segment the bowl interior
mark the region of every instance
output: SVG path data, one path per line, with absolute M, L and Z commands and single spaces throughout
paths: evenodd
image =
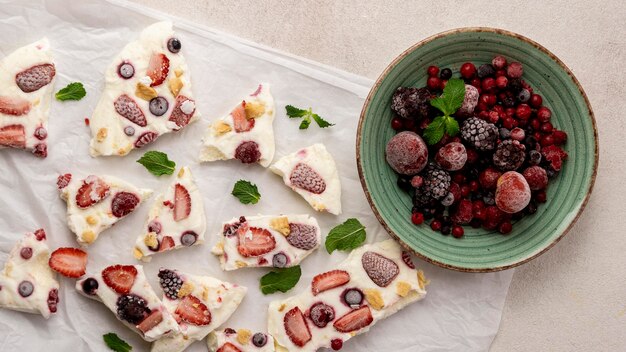
M 595 177 L 597 157 L 597 138 L 593 114 L 584 93 L 571 73 L 556 57 L 532 41 L 512 33 L 488 29 L 460 29 L 432 37 L 414 46 L 394 61 L 378 80 L 366 101 L 359 126 L 357 145 L 359 170 L 365 191 L 376 215 L 388 231 L 421 257 L 440 266 L 463 271 L 492 271 L 506 269 L 531 259 L 549 248 L 565 234 L 584 206 Z M 460 66 L 465 62 L 486 63 L 499 53 L 511 61 L 521 62 L 524 67 L 524 78 L 543 99 L 544 104 L 552 110 L 552 122 L 555 127 L 568 132 L 568 140 L 564 147 L 569 157 L 559 175 L 549 183 L 548 202 L 539 206 L 538 212 L 515 223 L 511 234 L 504 236 L 495 231 L 465 227 L 465 235 L 461 240 L 434 232 L 427 225 L 415 226 L 410 222 L 411 198 L 396 185 L 397 176 L 385 161 L 384 149 L 387 142 L 395 133 L 389 125 L 393 116 L 389 101 L 398 86 L 425 86 L 427 67 L 433 64 L 451 68 L 457 78 Z

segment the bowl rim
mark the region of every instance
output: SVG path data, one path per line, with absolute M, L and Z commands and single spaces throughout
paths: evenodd
M 546 252 L 558 243 L 571 229 L 581 215 L 588 202 L 594 186 L 597 174 L 599 154 L 598 133 L 595 116 L 588 98 L 580 83 L 569 68 L 555 55 L 543 46 L 535 41 L 517 33 L 495 27 L 462 27 L 441 32 L 428 37 L 411 46 L 395 58 L 383 71 L 379 76 L 370 90 L 362 108 L 357 128 L 356 145 L 356 161 L 360 181 L 368 202 L 375 216 L 384 228 L 405 250 L 430 263 L 444 268 L 464 272 L 495 272 L 510 269 L 526 263 L 536 258 Z M 593 170 L 588 188 L 584 199 L 575 216 L 564 230 L 550 243 L 539 251 L 527 257 L 510 264 L 485 268 L 470 268 L 448 264 L 428 257 L 414 250 L 401 239 L 389 226 L 383 218 L 374 204 L 365 180 L 360 149 L 362 137 L 362 131 L 366 112 L 370 105 L 372 97 L 392 69 L 410 53 L 428 43 L 440 38 L 459 33 L 482 32 L 494 33 L 514 38 L 527 43 L 546 54 L 566 72 L 578 89 L 586 104 L 593 128 L 594 143 L 595 145 Z

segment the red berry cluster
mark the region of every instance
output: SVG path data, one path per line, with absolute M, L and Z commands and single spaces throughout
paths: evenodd
M 478 150 L 460 135 L 452 137 L 445 135 L 439 143 L 428 147 L 429 162 L 446 171 L 450 177 L 447 197 L 425 201 L 417 198 L 425 192 L 420 192 L 426 179 L 424 171 L 417 175 L 399 173 L 398 186 L 413 195 L 414 203 L 411 219 L 413 224 L 420 225 L 429 220 L 432 230 L 459 238 L 464 235 L 464 225 L 498 231 L 503 234 L 512 232 L 513 222 L 536 212 L 538 204 L 547 202 L 546 191 L 549 179 L 557 175 L 568 154 L 560 148 L 567 140 L 567 133 L 558 129 L 551 123 L 552 111 L 543 104 L 543 99 L 523 78 L 523 65 L 518 62 L 508 62 L 504 56 L 496 56 L 491 62 L 477 67 L 472 63 L 464 63 L 459 70 L 460 77 L 469 85 L 475 87 L 479 94 L 473 113 L 468 116 L 455 116 L 461 126 L 468 118 L 477 118 L 495 126 L 498 132 L 496 148 L 492 150 Z M 438 114 L 436 110 L 427 117 L 411 118 L 396 116 L 391 120 L 391 127 L 398 132 L 411 131 L 422 137 L 424 129 Z M 428 67 L 426 86 L 432 97 L 439 95 L 453 74 L 449 68 L 441 69 L 434 65 Z M 522 162 L 519 158 L 509 160 L 511 153 L 507 148 L 519 149 L 524 156 Z M 523 186 L 498 187 L 499 183 L 507 182 L 511 185 L 521 184 L 516 179 L 525 181 Z M 506 147 L 504 151 L 497 152 L 499 145 L 506 141 Z M 407 99 L 405 108 L 410 108 L 411 101 Z

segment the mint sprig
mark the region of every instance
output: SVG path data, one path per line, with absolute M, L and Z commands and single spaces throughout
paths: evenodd
M 261 196 L 256 185 L 248 181 L 244 180 L 239 180 L 235 184 L 231 194 L 239 199 L 240 202 L 244 204 L 256 204 L 260 200 Z
M 55 95 L 56 99 L 60 101 L 73 100 L 80 100 L 86 95 L 86 91 L 84 88 L 82 83 L 78 82 L 74 82 L 69 84 L 65 87 L 58 91 Z
M 261 277 L 260 282 L 260 288 L 263 294 L 267 295 L 279 291 L 284 293 L 288 291 L 297 284 L 301 276 L 301 267 L 298 265 L 292 267 L 280 269 L 276 269 Z
M 423 135 L 427 143 L 431 145 L 435 144 L 441 140 L 446 133 L 450 136 L 454 136 L 459 132 L 460 128 L 457 120 L 452 115 L 462 106 L 465 95 L 465 84 L 463 80 L 459 79 L 450 79 L 446 85 L 441 96 L 431 99 L 430 104 L 434 107 L 441 111 L 443 115 L 436 117 L 426 128 Z
M 174 172 L 176 164 L 174 161 L 169 160 L 167 154 L 159 151 L 147 151 L 141 158 L 136 161 L 144 166 L 149 172 L 156 176 L 160 176 L 165 174 L 170 176 Z
M 308 129 L 309 125 L 311 124 L 311 120 L 315 121 L 317 125 L 321 128 L 325 128 L 335 125 L 327 121 L 317 114 L 313 113 L 312 108 L 306 109 L 308 110 L 298 108 L 291 105 L 286 105 L 286 111 L 288 118 L 303 118 L 299 126 L 299 129 Z
M 116 352 L 128 352 L 132 351 L 132 346 L 120 338 L 114 333 L 108 333 L 104 335 L 103 334 L 103 339 L 106 345 L 112 350 Z
M 356 218 L 350 218 L 343 223 L 333 228 L 326 237 L 325 246 L 329 254 L 336 250 L 350 250 L 358 247 L 366 240 L 366 235 L 365 226 L 361 224 Z

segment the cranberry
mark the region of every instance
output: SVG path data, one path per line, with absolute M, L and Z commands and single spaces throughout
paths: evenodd
M 468 197 L 471 191 L 470 187 L 467 185 L 463 185 L 461 188 L 461 194 L 463 198 Z
M 438 231 L 442 228 L 442 224 L 441 221 L 437 220 L 433 220 L 430 225 L 432 230 L 434 231 Z
M 549 134 L 550 135 L 544 135 L 540 140 L 540 145 L 543 147 L 549 146 L 555 144 L 555 141 L 553 135 Z
M 427 87 L 431 90 L 439 90 L 441 86 L 441 80 L 436 76 L 431 76 L 433 77 L 429 77 L 427 81 Z
M 485 208 L 485 204 L 484 201 L 480 200 L 477 200 L 472 203 L 473 212 L 474 211 L 480 210 Z
M 31 258 L 33 253 L 33 251 L 31 247 L 23 247 L 20 251 L 20 255 L 23 259 L 27 260 Z
M 551 133 L 553 130 L 553 126 L 550 122 L 546 122 L 542 124 L 540 130 L 541 128 L 541 132 L 546 133 Z
M 496 87 L 500 89 L 504 89 L 506 88 L 508 84 L 508 80 L 506 76 L 498 76 L 495 81 Z
M 500 55 L 496 56 L 492 59 L 492 64 L 496 70 L 498 70 L 502 69 L 506 66 L 507 62 L 506 58 Z
M 490 77 L 486 77 L 488 78 L 483 79 L 481 85 L 481 89 L 482 87 L 483 91 L 489 92 L 493 90 L 496 86 L 496 82 L 494 78 Z
M 461 238 L 464 234 L 464 230 L 462 226 L 458 225 L 454 225 L 452 228 L 452 236 L 456 238 Z
M 551 110 L 548 108 L 544 106 L 541 106 L 537 111 L 537 118 L 542 122 L 547 122 L 550 120 L 551 116 Z
M 487 220 L 496 224 L 496 225 L 501 223 L 504 216 L 504 212 L 500 210 L 497 206 L 493 206 L 486 207 L 486 220 Z
M 537 119 L 532 119 L 531 121 L 531 125 L 530 125 L 533 129 L 534 130 L 539 130 L 541 125 L 541 122 Z
M 403 127 L 403 122 L 400 118 L 396 117 L 391 120 L 391 127 L 396 131 L 400 131 Z
M 343 345 L 343 343 L 342 339 L 337 338 L 332 340 L 331 341 L 331 348 L 336 351 L 341 349 Z
M 448 82 L 448 80 L 441 80 L 440 89 L 443 90 L 447 84 Z
M 507 234 L 511 232 L 512 230 L 512 225 L 510 221 L 504 221 L 499 227 L 499 232 L 502 234 Z
M 506 71 L 503 69 L 499 69 L 501 70 L 497 70 L 495 76 L 497 77 L 495 78 L 499 77 L 506 76 Z
M 541 203 L 545 203 L 547 200 L 547 195 L 544 189 L 536 193 L 534 198 L 537 202 Z
M 470 81 L 470 85 L 471 85 L 478 89 L 481 89 L 481 81 L 478 77 L 474 78 Z
M 485 209 L 477 209 L 479 210 L 474 210 L 474 219 L 476 219 L 481 220 L 481 221 L 486 219 L 487 215 L 487 213 Z
M 411 220 L 413 224 L 418 225 L 422 224 L 424 221 L 424 216 L 422 213 L 418 212 L 413 212 L 412 215 Z
M 517 62 L 513 62 L 508 65 L 507 70 L 507 74 L 509 78 L 520 78 L 523 74 L 523 67 L 521 63 Z
M 462 77 L 466 79 L 470 79 L 474 77 L 476 73 L 476 68 L 474 64 L 468 62 L 463 64 L 460 69 L 460 73 Z
M 522 129 L 518 127 L 511 130 L 511 137 L 514 141 L 515 140 L 522 142 L 525 138 L 525 131 Z
M 507 117 L 503 119 L 503 127 L 507 128 L 507 129 L 511 130 L 517 126 L 517 124 L 514 118 L 510 117 Z
M 529 103 L 531 106 L 535 108 L 539 108 L 542 104 L 543 101 L 541 96 L 537 94 L 532 94 L 530 98 Z
M 525 104 L 519 104 L 514 114 L 518 117 L 516 118 L 523 120 L 527 120 L 530 116 L 532 112 L 532 111 L 529 105 Z
M 554 140 L 554 144 L 560 145 L 566 142 L 567 140 L 567 136 L 566 132 L 559 130 L 554 130 L 552 134 Z
M 431 66 L 428 67 L 427 72 L 429 77 L 437 76 L 439 72 L 439 68 L 436 66 L 431 65 Z

